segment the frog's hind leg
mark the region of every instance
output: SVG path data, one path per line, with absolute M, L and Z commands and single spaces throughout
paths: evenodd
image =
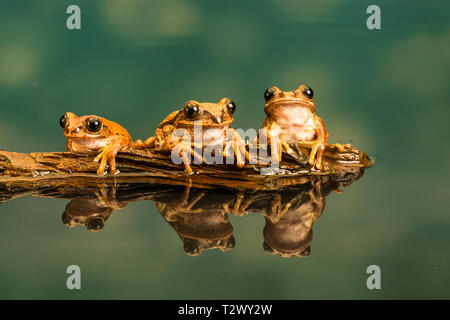
M 145 148 L 155 148 L 155 137 L 150 137 L 143 143 Z
M 131 147 L 132 149 L 141 150 L 145 148 L 145 143 L 140 139 L 137 140 L 133 142 Z
M 288 143 L 283 140 L 280 139 L 280 142 L 282 146 L 286 151 L 289 154 L 293 152 L 294 152 L 290 147 Z

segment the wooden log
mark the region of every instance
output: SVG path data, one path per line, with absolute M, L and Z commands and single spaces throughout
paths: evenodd
M 323 170 L 316 170 L 307 164 L 307 155 L 310 149 L 309 144 L 297 144 L 299 155 L 295 156 L 284 154 L 278 169 L 267 170 L 267 165 L 259 164 L 246 164 L 241 169 L 234 165 L 200 165 L 192 164 L 195 173 L 191 175 L 185 174 L 183 165 L 177 165 L 172 162 L 170 154 L 154 150 L 121 152 L 116 157 L 117 166 L 121 173 L 114 175 L 97 176 L 96 172 L 98 164 L 94 162 L 95 154 L 59 152 L 18 153 L 6 151 L 0 151 L 0 184 L 28 185 L 32 188 L 44 184 L 74 184 L 93 185 L 101 183 L 142 183 L 180 185 L 188 183 L 195 187 L 206 188 L 222 187 L 237 190 L 264 189 L 276 189 L 282 186 L 302 183 L 305 177 L 327 175 L 338 179 L 347 175 L 360 176 L 365 169 L 373 164 L 367 154 L 349 146 L 344 146 L 342 150 L 338 149 L 335 145 L 329 145 L 324 153 Z

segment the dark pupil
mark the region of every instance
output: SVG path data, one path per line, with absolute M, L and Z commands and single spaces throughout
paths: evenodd
M 97 119 L 89 119 L 87 123 L 88 130 L 92 132 L 96 132 L 100 130 L 101 124 L 99 120 Z
M 65 128 L 66 122 L 66 115 L 63 115 L 60 119 L 60 126 L 63 128 Z
M 264 94 L 264 97 L 266 101 L 267 101 L 273 97 L 275 93 L 273 89 L 271 88 L 270 88 L 266 90 Z
M 98 218 L 93 218 L 89 220 L 86 225 L 87 229 L 90 230 L 95 231 L 100 230 L 103 228 L 104 224 L 102 219 Z
M 193 117 L 198 111 L 198 107 L 195 105 L 188 105 L 186 109 L 186 115 L 189 117 Z
M 236 106 L 234 102 L 232 100 L 227 106 L 231 113 L 234 113 L 236 109 Z
M 311 88 L 307 88 L 304 90 L 304 94 L 309 98 L 312 99 L 314 94 L 312 89 Z

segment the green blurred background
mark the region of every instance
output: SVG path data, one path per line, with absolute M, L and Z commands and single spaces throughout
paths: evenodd
M 215 250 L 204 252 L 199 258 L 185 255 L 181 242 L 150 201 L 140 201 L 112 214 L 102 232 L 91 233 L 82 227 L 70 229 L 61 223 L 61 214 L 67 201 L 26 197 L 0 205 L 0 298 L 162 298 L 271 298 L 275 299 L 334 298 L 450 298 L 449 251 L 450 236 L 449 191 L 449 139 L 450 5 L 448 1 L 398 1 L 290 0 L 218 1 L 196 0 L 10 1 L 0 3 L 0 149 L 21 152 L 65 150 L 65 143 L 58 120 L 66 110 L 79 114 L 96 114 L 122 123 L 136 139 L 151 136 L 162 118 L 189 99 L 214 102 L 227 95 L 237 103 L 234 128 L 259 128 L 264 118 L 262 93 L 272 84 L 291 91 L 304 82 L 314 88 L 318 113 L 324 120 L 330 135 L 330 142 L 349 142 L 376 157 L 376 165 L 342 194 L 331 194 L 324 213 L 314 227 L 311 257 L 286 259 L 265 254 L 262 248 L 263 217 L 256 214 L 230 218 L 235 229 L 236 247 L 225 253 Z M 82 271 L 82 291 L 66 290 L 66 266 L 78 264 Z M 369 291 L 366 287 L 366 267 L 372 264 L 380 265 L 382 272 L 382 290 Z M 381 6 L 382 30 L 366 29 L 366 9 L 371 3 Z M 71 3 L 81 6 L 81 30 L 66 29 L 66 9 Z

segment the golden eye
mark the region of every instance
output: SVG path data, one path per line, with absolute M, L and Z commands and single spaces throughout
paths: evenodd
M 96 133 L 100 131 L 101 130 L 103 125 L 102 124 L 101 120 L 97 118 L 90 118 L 86 120 L 86 127 L 88 131 L 92 133 Z

